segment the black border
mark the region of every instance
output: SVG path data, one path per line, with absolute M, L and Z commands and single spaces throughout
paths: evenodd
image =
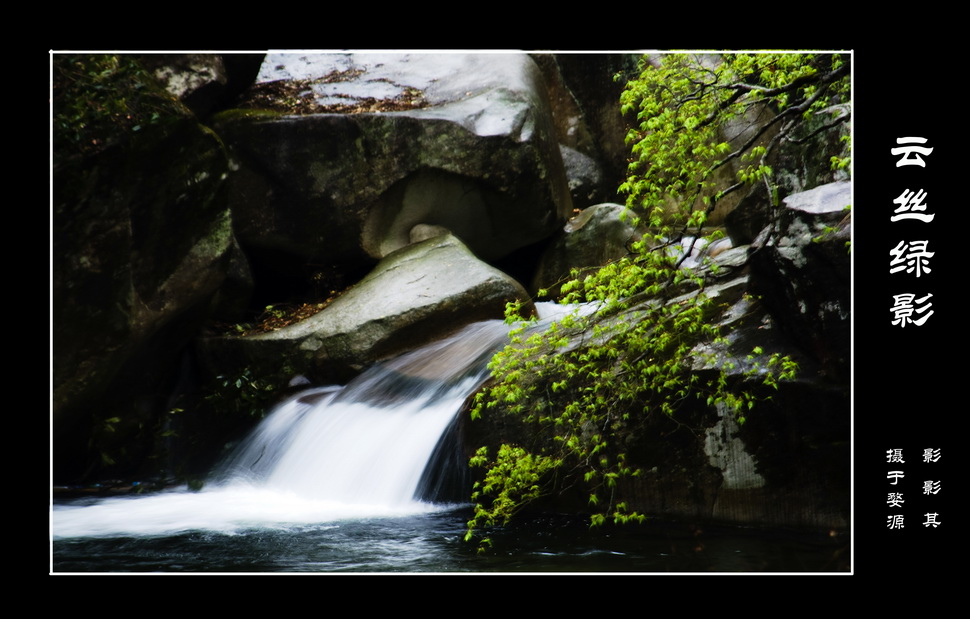
M 914 50 L 863 48 L 854 51 L 854 136 L 853 147 L 855 193 L 852 211 L 854 278 L 854 501 L 855 575 L 864 577 L 899 578 L 910 584 L 922 576 L 930 576 L 954 545 L 959 515 L 953 497 L 957 489 L 955 461 L 959 456 L 955 420 L 966 407 L 961 398 L 962 382 L 956 375 L 960 353 L 962 304 L 955 285 L 958 246 L 949 240 L 956 230 L 956 194 L 963 174 L 955 168 L 961 159 L 955 145 L 959 129 L 944 108 L 947 64 L 943 56 Z M 932 271 L 919 277 L 889 273 L 890 249 L 903 240 L 929 240 L 928 250 L 936 252 L 930 263 Z M 906 292 L 930 294 L 934 314 L 921 326 L 893 326 L 893 295 Z M 902 190 L 925 189 L 927 211 L 934 214 L 933 222 L 889 221 Z M 891 155 L 898 137 L 925 137 L 933 152 L 925 158 L 926 166 L 896 166 L 898 157 Z M 936 495 L 924 495 L 921 488 L 925 480 L 942 481 L 942 491 Z M 922 463 L 922 451 L 928 448 L 941 449 L 941 459 L 933 464 Z M 887 506 L 889 492 L 901 492 L 905 501 L 900 509 Z M 890 529 L 887 521 L 891 514 L 903 514 L 904 529 Z M 902 449 L 904 463 L 890 463 L 886 455 L 889 449 Z M 924 526 L 925 513 L 938 513 L 938 528 Z M 906 476 L 893 485 L 887 477 L 893 470 L 902 470 Z

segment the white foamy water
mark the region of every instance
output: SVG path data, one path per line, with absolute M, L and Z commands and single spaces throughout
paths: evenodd
M 50 518 L 53 538 L 130 535 L 163 535 L 192 530 L 235 532 L 259 527 L 282 528 L 350 519 L 409 515 L 443 508 L 418 500 L 423 476 L 431 457 L 464 401 L 488 375 L 485 365 L 494 351 L 504 343 L 508 328 L 498 320 L 472 325 L 455 335 L 369 370 L 342 389 L 325 388 L 308 390 L 279 405 L 229 459 L 207 487 L 200 492 L 174 491 L 144 496 L 104 499 L 91 504 L 55 505 Z
M 416 501 L 406 501 L 393 505 L 305 498 L 290 492 L 240 483 L 202 492 L 174 491 L 139 497 L 113 498 L 82 506 L 55 506 L 52 515 L 52 534 L 55 539 L 75 537 L 168 535 L 185 531 L 200 530 L 234 533 L 256 528 L 287 528 L 352 519 L 397 516 L 434 511 L 442 507 Z

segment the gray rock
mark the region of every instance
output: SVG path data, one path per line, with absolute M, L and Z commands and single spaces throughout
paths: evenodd
M 221 56 L 214 54 L 146 54 L 138 57 L 142 64 L 152 71 L 168 92 L 182 101 L 197 113 L 201 114 L 210 109 L 228 82 L 228 76 Z
M 202 354 L 213 373 L 226 373 L 226 365 L 242 363 L 279 372 L 302 373 L 315 379 L 344 381 L 374 362 L 436 339 L 476 321 L 503 317 L 506 302 L 516 299 L 527 301 L 529 297 L 521 286 L 503 273 L 480 261 L 453 235 L 442 235 L 401 249 L 384 258 L 368 276 L 316 315 L 280 330 L 248 337 L 230 338 L 209 338 L 202 344 Z
M 206 319 L 211 302 L 227 274 L 232 240 L 231 220 L 223 189 L 229 161 L 220 141 L 182 106 L 175 104 L 161 112 L 165 121 L 144 127 L 96 154 L 64 160 L 53 172 L 52 335 L 54 437 L 59 475 L 72 476 L 102 460 L 100 453 L 112 453 L 118 465 L 130 465 L 145 454 L 138 442 L 148 441 L 178 368 L 183 349 Z M 121 463 L 121 453 L 132 460 Z
M 852 201 L 852 186 L 850 182 L 835 182 L 816 187 L 810 190 L 790 195 L 783 200 L 784 204 L 789 208 L 808 213 L 820 215 L 828 213 L 839 213 L 839 220 L 844 213 L 845 209 Z
M 413 109 L 400 109 L 352 114 L 312 114 L 301 116 L 235 111 L 216 116 L 215 125 L 232 152 L 236 168 L 230 179 L 230 191 L 239 238 L 244 247 L 274 249 L 328 264 L 378 259 L 410 243 L 410 231 L 419 224 L 444 226 L 464 241 L 476 254 L 490 261 L 549 236 L 571 211 L 571 200 L 538 71 L 529 56 L 512 54 L 389 54 L 269 55 L 259 78 L 264 81 L 285 78 L 314 80 L 305 94 L 321 105 L 377 100 L 387 102 L 418 92 L 421 104 Z
M 756 277 L 752 292 L 761 295 L 784 329 L 804 348 L 813 354 L 823 366 L 823 371 L 834 376 L 848 377 L 849 364 L 850 268 L 849 240 L 851 235 L 851 214 L 848 209 L 851 199 L 851 183 L 836 182 L 788 197 L 775 224 L 764 229 L 752 245 L 751 267 Z
M 541 68 L 547 85 L 559 143 L 564 146 L 594 160 L 600 177 L 581 176 L 585 183 L 577 186 L 583 193 L 573 193 L 577 208 L 615 199 L 617 185 L 626 177 L 629 147 L 624 140 L 633 117 L 624 118 L 620 112 L 619 99 L 625 83 L 624 79 L 613 79 L 618 75 L 630 76 L 636 70 L 640 54 L 585 53 L 581 54 L 562 53 L 556 54 L 531 53 Z M 577 177 L 570 174 L 570 183 L 574 183 Z M 567 159 L 567 173 L 571 165 Z
M 628 254 L 627 243 L 635 239 L 636 232 L 632 226 L 620 217 L 625 209 L 621 204 L 603 203 L 585 209 L 567 222 L 562 231 L 542 256 L 531 287 L 533 292 L 543 288 L 548 289 L 551 298 L 558 296 L 563 279 L 569 275 L 571 269 L 601 266 Z
M 615 195 L 615 188 L 606 189 L 603 185 L 603 175 L 599 165 L 595 160 L 574 149 L 561 145 L 560 149 L 564 164 L 574 206 L 580 209 L 604 201 L 607 195 Z
M 411 243 L 416 243 L 450 233 L 446 227 L 424 224 L 418 224 L 411 229 L 409 236 Z
M 252 83 L 261 64 L 262 54 L 140 54 L 136 56 L 142 65 L 151 71 L 166 90 L 192 110 L 197 116 L 204 117 L 222 103 L 241 92 Z

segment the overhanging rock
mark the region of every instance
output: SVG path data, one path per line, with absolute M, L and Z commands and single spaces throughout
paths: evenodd
M 523 54 L 338 54 L 304 55 L 268 55 L 260 78 L 265 84 L 282 78 L 298 85 L 298 99 L 314 102 L 309 109 L 322 112 L 296 115 L 269 110 L 232 110 L 216 118 L 215 125 L 231 151 L 235 168 L 230 177 L 230 192 L 238 237 L 245 248 L 279 251 L 333 264 L 380 258 L 408 244 L 410 230 L 417 225 L 440 225 L 450 230 L 483 259 L 492 260 L 551 235 L 571 212 L 571 199 L 539 72 L 531 58 Z

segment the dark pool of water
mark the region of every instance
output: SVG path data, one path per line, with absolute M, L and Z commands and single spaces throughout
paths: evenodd
M 155 536 L 86 537 L 55 540 L 52 545 L 52 572 L 172 572 L 219 573 L 262 572 L 368 572 L 389 573 L 412 572 L 437 573 L 478 572 L 538 573 L 551 572 L 614 573 L 704 573 L 839 572 L 849 570 L 848 540 L 824 535 L 758 532 L 741 529 L 702 529 L 691 525 L 653 523 L 592 531 L 575 519 L 556 517 L 537 518 L 514 528 L 493 533 L 494 547 L 482 555 L 463 540 L 469 510 L 455 510 L 393 518 L 351 520 L 283 528 L 255 528 L 232 533 L 220 533 L 201 530 Z

